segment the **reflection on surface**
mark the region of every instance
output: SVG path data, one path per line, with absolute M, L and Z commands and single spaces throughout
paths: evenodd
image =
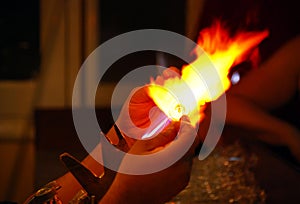
M 236 142 L 225 146 L 218 146 L 205 160 L 201 161 L 196 158 L 195 157 L 191 177 L 189 184 L 181 193 L 174 198 L 173 202 L 182 204 L 189 203 L 265 203 L 266 195 L 265 191 L 260 187 L 256 179 L 253 169 L 256 167 L 258 158 L 257 155 L 252 152 L 248 152 L 242 145 Z
M 299 203 L 300 199 L 299 191 L 300 187 L 300 165 L 292 162 L 289 158 L 282 156 L 284 152 L 277 148 L 272 147 L 256 140 L 254 135 L 244 130 L 233 128 L 226 128 L 222 136 L 221 141 L 209 157 L 202 161 L 195 158 L 189 185 L 179 194 L 172 200 L 171 204 L 202 203 L 268 203 L 272 204 L 293 203 Z

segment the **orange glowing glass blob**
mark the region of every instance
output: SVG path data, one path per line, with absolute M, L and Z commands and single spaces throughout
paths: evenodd
M 259 43 L 269 35 L 268 31 L 250 32 L 238 32 L 235 36 L 231 37 L 228 31 L 218 21 L 212 25 L 212 26 L 201 31 L 197 42 L 200 47 L 196 47 L 194 51 L 197 57 L 193 62 L 187 65 L 182 68 L 182 75 L 166 79 L 163 83 L 157 84 L 152 78 L 148 90 L 149 96 L 153 99 L 156 104 L 167 116 L 173 120 L 179 120 L 183 114 L 188 115 L 193 126 L 200 121 L 203 116 L 200 110 L 206 103 L 215 100 L 223 94 L 230 87 L 231 83 L 228 75 L 231 67 L 244 61 L 249 58 Z M 194 97 L 187 96 L 187 87 Z

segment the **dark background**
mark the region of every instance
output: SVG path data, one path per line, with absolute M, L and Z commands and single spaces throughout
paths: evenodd
M 107 0 L 100 0 L 100 44 L 118 35 L 128 32 L 141 29 L 159 29 L 171 31 L 184 35 L 185 33 L 185 7 L 186 1 L 182 0 L 175 1 L 176 3 L 170 0 L 158 1 L 160 0 L 144 1 L 139 1 L 135 0 L 131 1 L 120 1 L 116 2 Z M 142 66 L 158 64 L 156 65 L 163 65 L 158 63 L 157 58 L 158 51 L 142 51 L 125 56 L 113 64 L 102 79 L 103 82 L 112 81 L 117 82 L 130 71 Z M 164 53 L 163 55 L 165 62 L 164 66 L 172 66 L 181 67 L 184 62 L 174 56 Z
M 1 30 L 0 35 L 0 80 L 9 79 L 14 80 L 28 79 L 34 77 L 38 73 L 39 69 L 40 54 L 39 53 L 39 0 L 6 0 L 0 2 L 0 26 Z

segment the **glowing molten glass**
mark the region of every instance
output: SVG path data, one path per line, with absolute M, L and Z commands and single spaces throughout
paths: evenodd
M 235 65 L 244 61 L 249 58 L 259 43 L 268 36 L 268 31 L 252 32 L 238 32 L 235 36 L 230 37 L 229 32 L 222 26 L 220 22 L 216 22 L 212 27 L 204 29 L 200 33 L 198 41 L 199 48 L 195 48 L 194 52 L 197 56 L 196 60 L 190 64 L 182 68 L 182 75 L 169 78 L 163 81 L 163 84 L 158 84 L 152 79 L 148 91 L 149 96 L 153 99 L 156 104 L 167 116 L 173 120 L 179 120 L 183 114 L 190 116 L 191 124 L 195 125 L 202 118 L 201 107 L 206 103 L 215 100 L 225 92 L 229 88 L 231 84 L 228 76 L 230 68 Z M 193 97 L 187 94 L 188 91 L 192 93 Z

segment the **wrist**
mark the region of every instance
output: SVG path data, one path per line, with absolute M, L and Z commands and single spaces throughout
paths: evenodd
M 104 170 L 104 169 L 103 165 L 98 162 L 102 160 L 102 153 L 101 146 L 99 143 L 94 150 L 84 159 L 81 163 L 85 166 L 96 175 L 99 176 L 103 174 Z

